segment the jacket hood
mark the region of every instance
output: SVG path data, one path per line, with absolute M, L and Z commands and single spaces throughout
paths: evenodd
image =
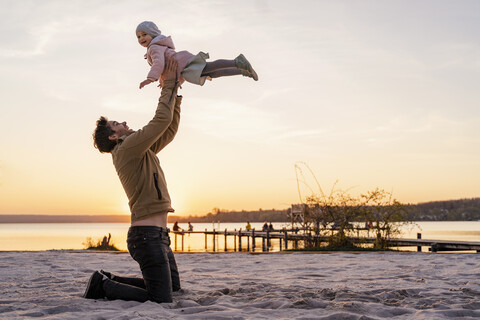
M 152 40 L 149 46 L 154 45 L 154 44 L 157 45 L 165 46 L 174 50 L 175 50 L 175 48 L 173 42 L 173 41 L 170 36 L 167 37 L 163 35 L 159 35 L 153 39 Z

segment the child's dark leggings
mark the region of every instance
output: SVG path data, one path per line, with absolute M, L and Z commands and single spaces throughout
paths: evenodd
M 202 72 L 201 76 L 208 76 L 212 78 L 216 78 L 224 76 L 241 75 L 241 70 L 237 68 L 234 60 L 219 59 L 211 62 L 207 62 L 205 67 Z

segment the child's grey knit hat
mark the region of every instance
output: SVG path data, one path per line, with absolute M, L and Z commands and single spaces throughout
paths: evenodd
M 144 21 L 138 25 L 135 32 L 137 33 L 140 31 L 144 32 L 148 34 L 153 38 L 154 38 L 162 33 L 161 32 L 155 24 L 156 23 L 154 23 L 150 21 Z

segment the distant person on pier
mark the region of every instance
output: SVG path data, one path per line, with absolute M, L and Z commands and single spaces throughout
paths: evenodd
M 191 232 L 193 231 L 193 226 L 189 221 L 188 223 L 188 231 Z
M 274 230 L 274 228 L 271 222 L 269 223 L 269 227 L 268 227 L 270 232 L 273 232 Z
M 176 220 L 175 222 L 172 229 L 174 230 L 172 231 L 182 231 L 183 229 L 179 227 L 178 223 Z
M 262 232 L 265 232 L 269 230 L 269 227 L 267 222 L 266 221 L 262 227 Z
M 253 230 L 252 229 L 251 225 L 249 221 L 247 221 L 246 227 L 245 227 L 247 231 Z

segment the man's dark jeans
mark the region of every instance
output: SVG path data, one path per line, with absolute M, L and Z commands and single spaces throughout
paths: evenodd
M 170 246 L 170 239 L 168 233 L 168 229 L 152 226 L 136 226 L 130 228 L 128 232 L 127 243 L 129 252 L 133 259 L 139 263 L 143 278 L 131 278 L 116 276 L 111 280 L 108 279 L 104 281 L 103 286 L 107 298 L 112 300 L 116 299 L 127 300 L 131 300 L 143 302 L 149 300 L 157 302 L 172 302 L 172 291 L 178 291 L 180 288 L 180 281 L 177 266 L 172 252 Z

